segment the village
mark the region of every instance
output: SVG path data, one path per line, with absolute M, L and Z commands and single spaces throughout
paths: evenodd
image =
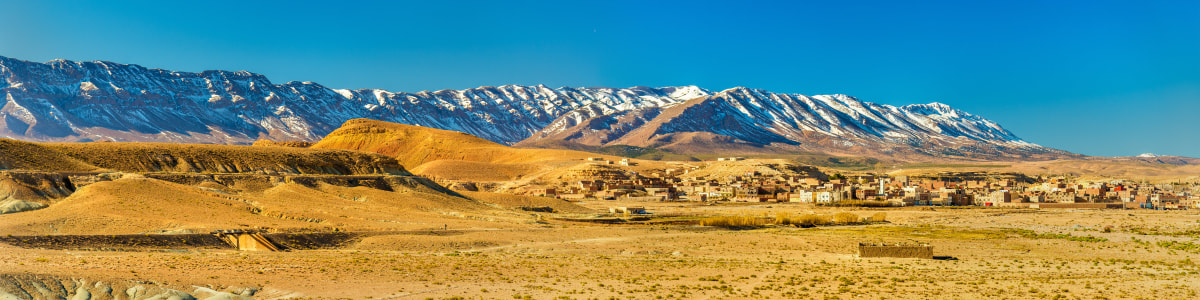
M 1200 208 L 1200 186 L 1193 184 L 1152 184 L 1127 180 L 1111 180 L 1107 182 L 1085 181 L 1066 175 L 1029 177 L 1022 174 L 996 174 L 964 172 L 946 172 L 924 176 L 890 176 L 874 173 L 850 175 L 835 174 L 826 176 L 765 175 L 758 172 L 724 176 L 688 176 L 688 170 L 668 169 L 648 174 L 633 172 L 599 172 L 602 179 L 562 182 L 556 187 L 534 188 L 523 191 L 527 195 L 553 197 L 566 200 L 592 199 L 634 201 L 769 202 L 804 203 L 827 206 L 967 206 L 1033 208 L 1108 208 L 1179 209 Z M 717 161 L 737 161 L 745 158 L 729 157 Z M 617 162 L 623 166 L 630 166 L 628 159 Z

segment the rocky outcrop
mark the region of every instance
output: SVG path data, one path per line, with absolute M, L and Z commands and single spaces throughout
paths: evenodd
M 0 214 L 14 213 L 42 208 L 50 205 L 60 199 L 65 198 L 75 191 L 76 186 L 68 175 L 52 172 L 22 171 L 0 171 Z
M 173 300 L 218 299 L 241 299 L 296 297 L 300 294 L 270 289 L 263 289 L 255 287 L 228 287 L 218 290 L 209 287 L 195 286 L 171 286 L 165 283 L 160 283 L 119 279 L 106 279 L 102 280 L 33 274 L 0 274 L 0 299 L 58 300 L 63 299 L 120 299 L 137 300 L 150 299 Z M 180 289 L 191 290 L 186 292 Z

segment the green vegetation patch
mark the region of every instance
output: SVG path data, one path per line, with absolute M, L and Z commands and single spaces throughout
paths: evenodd
M 1077 236 L 1069 234 L 1039 233 L 1030 230 L 1014 229 L 1011 232 L 1020 236 L 1031 239 L 1060 239 L 1072 241 L 1089 242 L 1103 242 L 1108 241 L 1108 239 L 1091 236 Z
M 1167 241 L 1161 241 L 1156 244 L 1163 248 L 1174 250 L 1184 251 L 1192 253 L 1200 253 L 1200 244 L 1189 242 Z
M 1156 228 L 1151 228 L 1136 227 L 1125 230 L 1129 232 L 1140 235 L 1156 235 L 1165 236 L 1184 237 L 1188 237 L 1196 239 L 1200 239 L 1200 230 L 1171 231 L 1161 231 Z

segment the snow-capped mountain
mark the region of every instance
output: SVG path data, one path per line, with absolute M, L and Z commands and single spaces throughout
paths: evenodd
M 102 61 L 80 62 L 61 60 L 39 63 L 0 57 L 0 91 L 6 99 L 0 111 L 0 137 L 34 141 L 78 141 L 101 140 L 246 144 L 258 139 L 316 141 L 349 119 L 365 118 L 466 132 L 499 143 L 533 142 L 556 138 L 594 144 L 654 145 L 670 134 L 701 133 L 743 144 L 796 146 L 809 151 L 815 140 L 843 146 L 905 145 L 909 148 L 960 140 L 969 145 L 988 145 L 1024 151 L 1047 152 L 1057 151 L 1025 142 L 993 122 L 937 103 L 899 107 L 867 103 L 845 95 L 807 96 L 737 88 L 716 93 L 695 86 L 652 88 L 549 88 L 545 86 L 506 86 L 410 93 L 368 89 L 355 90 L 333 89 L 311 82 L 272 83 L 265 76 L 244 71 L 178 72 Z
M 1026 142 L 994 122 L 938 103 L 911 105 L 898 107 L 867 102 L 845 95 L 816 95 L 784 94 L 738 87 L 676 105 L 638 109 L 600 116 L 581 122 L 575 119 L 559 120 L 522 143 L 535 146 L 545 140 L 564 140 L 587 145 L 628 145 L 667 149 L 679 152 L 702 152 L 716 144 L 714 140 L 728 139 L 723 144 L 739 144 L 755 148 L 771 148 L 789 151 L 809 151 L 847 153 L 916 154 L 987 158 L 1012 157 L 1016 158 L 1047 154 L 1051 155 L 1068 153 Z
M 550 88 L 543 86 L 507 86 L 411 93 L 396 93 L 375 89 L 352 90 L 332 89 L 313 82 L 272 83 L 265 76 L 243 71 L 177 72 L 109 62 L 77 62 L 62 60 L 38 63 L 0 57 L 0 89 L 7 100 L 0 112 L 4 127 L 0 136 L 31 141 L 61 141 L 94 140 L 247 143 L 260 138 L 315 141 L 351 118 L 366 118 L 466 132 L 497 142 L 511 144 L 526 138 L 568 112 L 582 118 L 624 110 L 668 105 L 711 93 L 695 87 L 665 88 Z

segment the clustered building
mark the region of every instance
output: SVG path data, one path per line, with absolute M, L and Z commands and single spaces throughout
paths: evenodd
M 931 178 L 892 177 L 868 175 L 845 178 L 836 176 L 832 179 L 792 176 L 764 176 L 755 172 L 718 178 L 693 177 L 683 178 L 678 170 L 668 169 L 661 173 L 609 176 L 604 180 L 585 180 L 565 183 L 558 187 L 526 190 L 527 194 L 557 197 L 563 199 L 593 199 L 649 201 L 724 201 L 747 202 L 794 202 L 824 205 L 846 205 L 865 204 L 895 206 L 966 206 L 1100 208 L 1146 208 L 1169 209 L 1200 208 L 1200 188 L 1194 185 L 1150 184 L 1119 181 L 1086 184 L 1077 182 L 1068 177 L 1001 179 L 947 176 Z

